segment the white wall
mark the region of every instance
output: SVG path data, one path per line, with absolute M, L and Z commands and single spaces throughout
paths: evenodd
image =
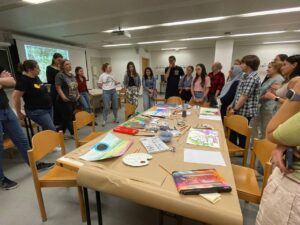
M 164 68 L 168 66 L 168 57 L 173 54 L 176 58 L 176 64 L 183 67 L 187 67 L 189 65 L 193 65 L 195 68 L 195 64 L 202 63 L 206 66 L 207 72 L 210 72 L 211 64 L 212 64 L 214 59 L 215 49 L 213 48 L 204 48 L 200 49 L 189 49 L 177 51 L 156 51 L 151 53 L 151 65 L 153 69 L 155 74 L 164 74 Z

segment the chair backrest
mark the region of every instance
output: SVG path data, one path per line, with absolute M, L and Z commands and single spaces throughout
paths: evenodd
M 167 99 L 166 104 L 174 104 L 181 105 L 182 103 L 182 99 L 181 98 L 176 96 L 171 96 L 173 97 L 170 97 Z
M 248 119 L 240 115 L 232 115 L 230 116 L 225 116 L 224 119 L 224 126 L 225 130 L 228 129 L 228 134 L 227 132 L 228 137 L 230 135 L 230 131 L 235 131 L 235 132 L 244 136 L 248 136 L 251 135 L 251 131 L 249 128 Z
M 276 146 L 277 145 L 271 142 L 266 139 L 260 139 L 262 140 L 256 139 L 254 141 L 252 155 L 251 154 L 250 167 L 254 169 L 255 169 L 255 165 L 256 159 L 261 163 L 264 168 L 264 175 L 262 187 L 262 192 L 267 183 L 267 182 L 272 170 L 272 165 L 270 161 L 271 159 L 272 153 Z
M 46 130 L 38 133 L 33 136 L 32 141 L 32 149 L 28 151 L 28 155 L 32 162 L 30 163 L 34 163 L 37 161 L 41 159 L 54 150 L 55 147 L 60 146 L 61 148 L 61 155 L 65 155 L 64 135 L 63 135 L 62 131 L 58 132 L 57 132 L 50 130 Z
M 136 107 L 135 105 L 129 103 L 125 103 L 125 121 L 128 120 L 129 117 L 135 113 Z
M 81 111 L 75 114 L 75 121 L 73 121 L 74 138 L 76 147 L 79 147 L 79 137 L 78 130 L 86 126 L 91 123 L 92 123 L 92 132 L 95 132 L 95 117 L 93 113 L 89 113 L 85 111 Z

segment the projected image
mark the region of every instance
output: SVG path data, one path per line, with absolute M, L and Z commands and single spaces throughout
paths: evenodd
M 40 67 L 40 69 L 41 71 L 39 76 L 42 82 L 47 82 L 46 74 L 46 70 L 47 66 L 51 64 L 52 60 L 52 57 L 54 53 L 58 53 L 62 54 L 64 58 L 69 59 L 69 54 L 68 50 L 61 49 L 55 48 L 44 47 L 40 46 L 28 45 L 24 45 L 25 49 L 26 57 L 26 59 L 32 59 L 37 61 Z

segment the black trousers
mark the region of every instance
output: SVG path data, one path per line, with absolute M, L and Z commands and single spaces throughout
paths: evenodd
M 60 127 L 59 129 L 63 131 L 65 134 L 65 132 L 67 128 L 72 136 L 74 134 L 73 125 L 73 121 L 75 118 L 74 114 L 76 106 L 76 102 L 65 102 L 59 98 L 57 104 L 59 106 L 61 114 L 61 122 Z
M 192 95 L 190 90 L 186 91 L 188 90 L 182 90 L 182 92 L 180 94 L 181 99 L 185 102 L 183 103 L 188 103 L 191 99 Z
M 208 102 L 210 103 L 210 107 L 217 108 L 218 106 L 218 105 L 217 101 L 215 97 L 215 93 L 211 93 L 209 94 L 208 95 Z

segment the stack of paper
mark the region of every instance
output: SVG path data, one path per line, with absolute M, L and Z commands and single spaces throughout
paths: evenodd
M 214 120 L 221 120 L 220 113 L 219 109 L 215 108 L 208 108 L 202 107 L 201 106 L 200 111 L 199 119 Z
M 132 140 L 123 140 L 114 135 L 110 133 L 108 133 L 101 141 L 97 143 L 92 147 L 90 151 L 79 157 L 82 159 L 88 161 L 94 161 L 106 159 L 120 156 L 124 154 L 126 152 L 133 142 Z

